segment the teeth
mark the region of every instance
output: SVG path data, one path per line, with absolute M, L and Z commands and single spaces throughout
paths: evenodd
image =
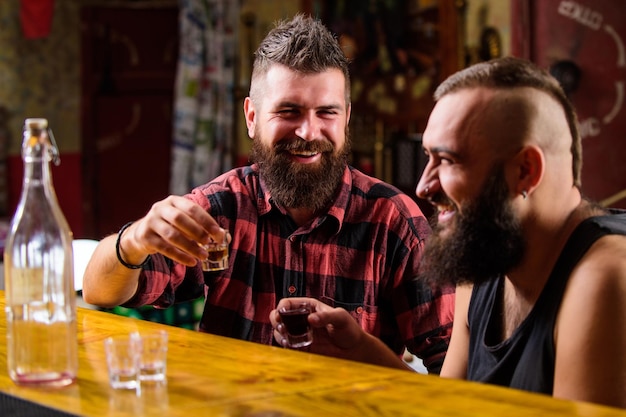
M 309 157 L 313 156 L 317 154 L 317 152 L 309 151 L 291 151 L 290 153 L 293 155 Z

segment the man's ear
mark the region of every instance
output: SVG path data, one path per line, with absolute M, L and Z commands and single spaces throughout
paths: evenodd
M 536 188 L 541 181 L 545 172 L 545 157 L 542 150 L 537 145 L 525 145 L 513 159 L 516 169 L 516 181 L 515 190 L 517 194 L 522 194 L 523 192 L 530 193 Z
M 246 97 L 244 101 L 244 114 L 249 137 L 254 138 L 256 122 L 256 111 L 253 103 L 250 97 Z

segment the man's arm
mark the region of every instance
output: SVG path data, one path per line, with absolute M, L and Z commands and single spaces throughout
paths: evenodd
M 141 269 L 129 269 L 123 266 L 117 259 L 115 253 L 115 243 L 118 235 L 112 235 L 103 239 L 96 248 L 85 270 L 83 282 L 83 297 L 86 302 L 90 304 L 98 305 L 102 307 L 113 307 L 122 304 L 131 298 L 135 294 Z M 126 262 L 131 262 L 130 256 Z
M 119 256 L 128 264 L 141 265 L 150 254 L 160 253 L 177 262 L 189 266 L 195 266 L 199 259 L 206 259 L 208 254 L 201 245 L 208 243 L 211 237 L 217 240 L 223 239 L 224 232 L 206 210 L 186 197 L 172 196 L 154 204 L 146 216 L 126 228 L 120 236 L 117 234 L 106 237 L 100 242 L 86 268 L 83 285 L 83 299 L 88 303 L 105 307 L 110 307 L 122 304 L 130 299 L 136 293 L 141 269 L 132 269 L 125 266 L 118 259 L 116 244 L 119 237 Z
M 626 407 L 626 236 L 611 235 L 603 237 L 595 243 L 572 273 L 566 289 L 555 327 L 556 358 L 553 396 L 572 400 L 593 402 L 618 407 Z
M 466 379 L 468 362 L 469 344 L 468 310 L 472 289 L 472 285 L 458 285 L 456 291 L 455 312 L 453 328 L 450 343 L 443 365 L 440 376 L 444 377 L 460 379 Z

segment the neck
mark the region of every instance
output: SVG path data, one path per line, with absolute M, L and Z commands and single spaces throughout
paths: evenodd
M 295 223 L 300 227 L 310 222 L 314 218 L 316 214 L 314 210 L 307 208 L 286 208 L 286 210 Z
M 521 263 L 506 275 L 502 300 L 502 340 L 508 339 L 515 330 L 528 315 L 534 306 L 544 288 L 563 249 L 572 232 L 579 223 L 586 218 L 595 215 L 589 208 L 589 203 L 581 201 L 571 211 L 563 216 L 561 222 L 553 223 L 553 227 L 541 227 L 542 222 L 536 221 L 534 225 L 528 227 L 526 253 Z
M 526 238 L 527 244 L 526 253 L 520 265 L 507 273 L 507 279 L 515 290 L 516 298 L 532 307 L 541 293 L 550 275 L 555 264 L 572 232 L 586 218 L 602 214 L 602 210 L 579 198 L 578 202 L 567 212 L 561 212 L 560 218 L 543 219 L 535 217 L 523 226 L 527 229 Z

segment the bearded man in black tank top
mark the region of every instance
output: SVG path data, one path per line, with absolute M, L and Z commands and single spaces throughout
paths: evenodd
M 556 79 L 527 61 L 508 57 L 474 65 L 449 77 L 435 92 L 436 103 L 423 136 L 423 147 L 429 159 L 415 194 L 430 201 L 436 209 L 433 234 L 428 238 L 422 264 L 422 279 L 439 284 L 452 281 L 457 284 L 455 316 L 451 340 L 440 376 L 473 380 L 548 394 L 556 397 L 626 408 L 626 238 L 626 213 L 605 209 L 584 198 L 581 192 L 581 142 L 575 112 Z M 378 341 L 364 336 L 342 311 L 318 303 L 312 322 L 319 327 L 331 324 L 342 331 L 328 334 L 328 339 L 339 352 L 334 355 L 397 367 L 405 366 Z M 281 337 L 281 328 L 272 312 L 276 339 Z M 322 349 L 314 343 L 310 350 Z

